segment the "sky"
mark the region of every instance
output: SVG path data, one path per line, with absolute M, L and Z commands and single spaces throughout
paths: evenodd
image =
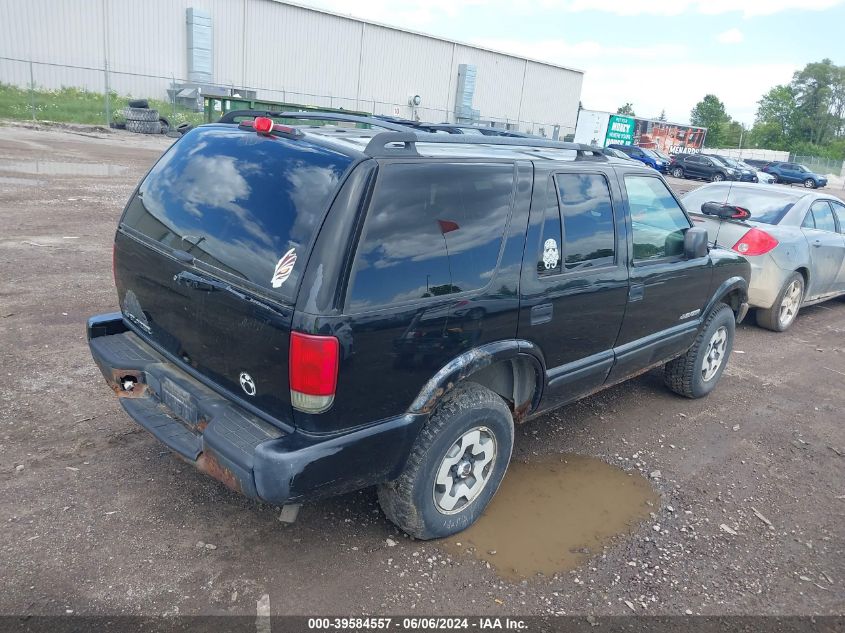
M 367 0 L 353 4 L 347 0 L 296 0 L 297 3 L 579 69 L 586 71 L 581 96 L 584 108 L 613 111 L 630 101 L 639 116 L 656 118 L 664 109 L 669 121 L 687 124 L 691 108 L 707 93 L 716 94 L 725 104 L 729 116 L 749 126 L 753 123 L 758 99 L 774 85 L 790 82 L 793 73 L 808 63 L 828 57 L 838 64 L 845 64 L 845 0 L 521 0 Z

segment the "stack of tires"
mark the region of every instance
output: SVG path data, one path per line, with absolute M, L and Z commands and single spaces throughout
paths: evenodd
M 160 134 L 162 131 L 162 123 L 157 110 L 149 108 L 148 100 L 136 100 L 128 102 L 128 107 L 124 109 L 124 115 L 126 120 L 125 127 L 127 131 L 142 134 Z

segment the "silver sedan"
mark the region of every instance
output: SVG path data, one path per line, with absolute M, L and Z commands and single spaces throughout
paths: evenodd
M 773 331 L 784 331 L 792 325 L 801 306 L 814 304 L 845 293 L 845 203 L 833 196 L 776 185 L 765 185 L 754 183 L 715 183 L 700 187 L 682 197 L 683 204 L 696 224 L 708 230 L 710 240 L 744 255 L 751 262 L 752 273 L 749 291 L 749 305 L 756 308 L 757 324 Z M 722 206 L 721 215 L 734 215 L 726 218 L 713 215 L 713 205 L 708 205 L 709 214 L 702 213 L 702 204 L 715 203 Z M 740 218 L 749 212 L 750 219 Z

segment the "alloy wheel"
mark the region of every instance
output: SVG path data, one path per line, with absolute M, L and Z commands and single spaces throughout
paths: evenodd
M 714 333 L 709 342 L 705 352 L 705 356 L 702 365 L 702 378 L 704 382 L 708 382 L 716 375 L 723 363 L 726 355 L 728 337 L 727 328 L 722 326 Z
M 788 286 L 781 303 L 778 316 L 780 326 L 784 329 L 790 325 L 795 318 L 801 305 L 803 290 L 801 283 L 798 279 L 794 279 Z
M 490 479 L 497 453 L 497 443 L 495 437 L 488 427 L 480 426 L 469 430 L 451 445 L 438 468 L 434 484 L 433 495 L 436 509 L 443 514 L 454 514 L 462 511 L 476 499 L 484 489 Z

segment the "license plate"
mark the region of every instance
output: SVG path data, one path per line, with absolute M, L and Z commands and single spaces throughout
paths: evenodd
M 193 399 L 189 393 L 170 380 L 166 378 L 162 381 L 162 403 L 167 407 L 178 417 L 192 426 L 197 425 L 197 408 Z

